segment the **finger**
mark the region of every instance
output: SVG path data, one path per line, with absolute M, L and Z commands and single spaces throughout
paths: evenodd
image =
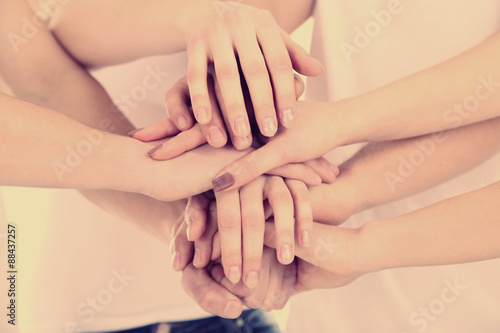
M 223 269 L 220 265 L 214 265 L 211 270 L 212 278 L 233 294 L 241 298 L 252 294 L 253 291 L 249 288 L 241 281 L 236 284 L 232 284 L 227 278 L 224 274 Z
M 294 203 L 290 193 L 282 178 L 273 176 L 268 178 L 264 187 L 264 197 L 267 198 L 274 212 L 274 220 L 276 231 L 276 235 L 278 260 L 285 265 L 289 264 L 293 261 L 294 253 L 294 223 Z
M 281 124 L 287 128 L 291 126 L 295 120 L 296 110 L 296 101 L 295 84 L 292 64 L 286 47 L 275 20 L 272 19 L 263 24 L 257 32 L 259 42 L 261 46 L 272 81 L 274 92 L 276 108 L 278 111 Z
M 221 192 L 216 195 L 218 228 L 221 240 L 222 264 L 226 275 L 232 283 L 238 283 L 241 277 L 242 256 L 241 255 L 241 224 L 240 201 L 238 190 L 234 190 L 229 192 Z
M 285 182 L 292 196 L 295 210 L 295 218 L 296 238 L 301 246 L 306 247 L 310 246 L 310 239 L 313 223 L 313 216 L 308 187 L 303 182 L 287 179 Z
M 207 214 L 210 202 L 208 198 L 206 198 L 204 194 L 200 194 L 189 198 L 188 202 L 185 209 L 184 219 L 185 219 L 187 226 L 187 239 L 191 241 L 197 240 L 203 233 L 208 222 L 207 219 Z
M 242 304 L 238 297 L 232 294 L 222 286 L 212 279 L 206 269 L 199 269 L 190 264 L 183 271 L 181 280 L 181 284 L 186 293 L 194 299 L 200 306 L 204 310 L 215 315 L 227 318 L 237 318 L 242 312 Z
M 195 242 L 195 254 L 193 259 L 193 263 L 195 267 L 201 268 L 207 266 L 211 260 L 212 250 L 213 238 L 217 230 L 217 215 L 216 205 L 215 201 L 210 203 L 209 213 L 207 220 L 207 225 L 202 235 Z
M 309 167 L 317 174 L 321 177 L 323 183 L 330 184 L 334 182 L 339 174 L 340 174 L 340 170 L 338 166 L 330 163 L 329 161 L 322 157 L 315 159 L 303 163 Z
M 281 292 L 279 298 L 275 300 L 274 309 L 280 310 L 284 308 L 290 298 L 295 290 L 295 286 L 297 278 L 297 266 L 294 262 L 294 264 L 285 266 L 285 269 L 283 273 Z
M 234 36 L 241 66 L 244 77 L 249 90 L 257 123 L 262 134 L 267 137 L 271 137 L 275 135 L 277 130 L 277 120 L 273 92 L 267 67 L 258 42 L 255 36 L 255 32 L 248 29 L 243 31 L 235 32 Z
M 243 241 L 243 278 L 246 285 L 252 289 L 258 285 L 262 254 L 263 250 L 263 239 L 265 227 L 265 220 L 263 204 L 263 188 L 264 178 L 260 177 L 240 190 L 241 211 L 242 219 Z
M 271 264 L 269 278 L 268 286 L 264 301 L 261 307 L 262 310 L 267 311 L 272 311 L 275 307 L 275 303 L 280 299 L 282 290 L 282 284 L 284 271 L 286 266 L 279 264 L 275 259 Z
M 192 115 L 189 108 L 190 104 L 189 101 L 190 97 L 190 93 L 186 77 L 184 77 L 175 83 L 175 84 L 170 90 L 166 92 L 165 97 L 165 106 L 169 119 L 171 119 L 173 124 L 181 131 L 187 130 L 193 126 L 193 122 Z
M 222 93 L 222 99 L 224 106 L 225 117 L 227 117 L 226 123 L 231 129 L 235 136 L 242 137 L 247 137 L 250 133 L 250 126 L 245 106 L 241 85 L 239 71 L 237 62 L 235 58 L 235 54 L 231 40 L 231 36 L 225 31 L 219 29 L 212 37 L 211 42 L 211 49 L 213 54 L 215 71 L 217 76 L 218 83 Z
M 295 91 L 297 100 L 301 97 L 305 90 L 305 86 L 304 82 L 300 76 L 296 74 L 294 74 Z
M 251 308 L 259 308 L 263 305 L 268 289 L 271 270 L 271 265 L 277 262 L 276 257 L 275 250 L 270 248 L 266 247 L 263 251 L 261 271 L 259 282 L 256 288 L 252 290 L 252 293 L 244 298 L 243 301 L 245 305 Z
M 212 117 L 212 112 L 207 83 L 207 67 L 208 57 L 206 44 L 201 39 L 195 38 L 190 41 L 187 50 L 187 55 L 189 60 L 188 65 L 188 82 L 192 105 L 194 114 L 199 124 L 208 124 Z
M 266 172 L 266 174 L 274 175 L 286 178 L 294 179 L 302 181 L 310 186 L 316 186 L 321 184 L 322 179 L 318 173 L 312 168 L 308 165 L 303 163 L 289 163 L 284 165 Z
M 222 255 L 221 250 L 222 252 L 221 247 L 220 233 L 218 232 L 216 232 L 213 238 L 212 248 L 212 252 L 211 261 L 215 261 L 221 258 Z
M 281 165 L 288 163 L 288 159 L 285 157 L 286 152 L 279 147 L 279 144 L 275 144 L 276 140 L 273 140 L 264 146 L 250 153 L 226 166 L 216 177 L 212 183 L 215 192 L 224 191 L 229 191 L 244 185 L 266 172 Z
M 285 44 L 294 69 L 299 73 L 303 75 L 310 76 L 317 76 L 323 73 L 324 69 L 323 65 L 316 59 L 310 56 L 308 52 L 298 44 L 294 42 L 290 36 L 286 32 L 282 31 L 282 37 Z
M 186 223 L 182 223 L 180 228 L 178 229 L 175 238 L 171 241 L 172 258 L 171 265 L 173 270 L 180 271 L 184 269 L 188 263 L 192 261 L 194 251 L 192 242 L 188 241 L 186 234 L 187 227 Z
M 190 129 L 182 132 L 181 132 L 171 139 L 164 143 L 152 149 L 149 153 L 152 159 L 159 160 L 167 160 L 178 156 L 186 152 L 198 147 L 203 144 L 206 143 L 206 139 L 200 128 L 201 127 L 197 124 Z
M 166 120 L 147 126 L 147 127 L 130 132 L 129 135 L 135 139 L 145 142 L 155 141 L 158 140 L 175 135 L 179 133 L 179 131 L 172 121 L 169 119 L 164 119 Z
M 218 101 L 222 101 L 219 104 L 222 115 L 224 120 L 227 125 L 228 123 L 227 129 L 228 133 L 231 138 L 231 141 L 234 147 L 238 150 L 246 150 L 251 146 L 252 142 L 252 136 L 250 132 L 246 137 L 242 137 L 236 136 L 234 132 L 233 127 L 229 126 L 230 120 L 228 117 L 228 112 L 223 100 L 222 92 L 219 84 L 217 79 L 214 82 L 214 88 L 216 96 Z
M 208 75 L 207 79 L 207 83 L 211 108 L 211 120 L 206 124 L 201 124 L 200 126 L 203 133 L 208 142 L 212 147 L 219 148 L 224 146 L 227 142 L 227 135 L 221 113 L 216 98 L 214 84 L 212 76 Z

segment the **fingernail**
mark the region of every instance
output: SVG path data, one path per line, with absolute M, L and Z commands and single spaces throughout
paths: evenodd
M 225 317 L 236 317 L 240 310 L 238 309 L 240 308 L 239 303 L 235 300 L 229 300 L 226 305 L 222 316 Z
M 193 264 L 195 267 L 199 267 L 201 265 L 202 261 L 202 253 L 201 255 L 200 250 L 196 248 L 195 250 L 195 254 L 193 260 Z
M 249 141 L 248 137 L 241 137 L 235 136 L 233 140 L 233 145 L 238 149 L 243 149 L 248 147 Z
M 234 185 L 235 181 L 235 180 L 234 176 L 230 173 L 224 173 L 224 174 L 217 178 L 212 182 L 213 187 L 216 192 L 222 191 Z
M 245 283 L 250 289 L 254 289 L 257 287 L 259 280 L 259 276 L 257 272 L 253 271 L 247 274 L 246 283 Z
M 277 130 L 277 126 L 275 121 L 272 117 L 268 117 L 264 119 L 263 124 L 263 129 L 262 134 L 268 137 L 272 137 L 275 134 Z
M 186 116 L 179 116 L 177 119 L 177 127 L 181 130 L 187 129 L 188 125 L 188 120 Z
M 202 107 L 201 106 L 198 110 L 197 115 L 197 119 L 200 124 L 207 124 L 210 120 L 208 115 L 208 111 L 206 108 Z
M 287 264 L 291 262 L 292 260 L 292 253 L 291 246 L 288 244 L 284 244 L 281 248 L 281 253 L 282 263 L 286 263 Z
M 173 254 L 171 265 L 173 270 L 177 270 L 181 269 L 179 268 L 180 264 L 180 259 L 181 261 L 180 255 L 178 251 L 175 251 Z
M 148 153 L 148 154 L 151 158 L 153 154 L 157 151 L 162 148 L 163 145 L 161 145 L 163 144 L 159 145 L 150 150 Z
M 134 134 L 144 129 L 144 127 L 138 129 L 136 129 L 132 131 L 131 131 L 127 134 L 131 137 L 133 137 Z
M 191 241 L 190 234 L 190 225 L 188 225 L 187 228 L 186 232 L 186 236 L 188 241 Z
M 315 180 L 318 185 L 322 183 L 323 181 L 321 177 L 317 174 L 315 176 Z
M 263 310 L 267 312 L 269 312 L 273 310 L 273 303 L 269 300 L 265 300 L 262 305 L 261 308 Z
M 318 63 L 320 67 L 321 65 L 322 71 L 323 73 L 325 69 L 323 65 L 318 59 L 314 58 L 312 58 L 313 60 L 317 62 L 317 65 Z
M 307 247 L 310 245 L 310 232 L 308 231 L 303 231 L 301 235 L 302 246 Z
M 228 278 L 231 283 L 236 284 L 240 281 L 241 275 L 240 268 L 237 266 L 232 266 L 229 271 L 229 275 Z
M 224 136 L 222 130 L 217 126 L 212 126 L 209 130 L 209 136 L 211 141 L 214 142 L 219 142 L 223 140 L 224 138 Z
M 235 120 L 235 135 L 240 137 L 244 137 L 248 136 L 250 129 L 249 131 L 249 126 L 247 122 L 243 117 L 240 117 Z
M 291 109 L 285 109 L 282 113 L 282 121 L 284 126 L 288 128 L 289 127 L 291 126 L 295 119 L 294 111 Z

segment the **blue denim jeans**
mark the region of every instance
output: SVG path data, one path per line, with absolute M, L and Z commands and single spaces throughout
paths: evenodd
M 240 317 L 233 319 L 227 319 L 215 316 L 197 320 L 178 322 L 174 322 L 166 323 L 170 330 L 169 333 L 280 333 L 278 325 L 263 312 L 260 310 L 244 310 Z M 155 324 L 139 328 L 112 333 L 156 333 L 158 324 Z

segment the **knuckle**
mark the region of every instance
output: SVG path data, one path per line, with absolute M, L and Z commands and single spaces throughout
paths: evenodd
M 204 104 L 206 100 L 206 96 L 203 94 L 199 93 L 197 94 L 191 95 L 191 102 L 193 106 L 197 105 Z
M 248 212 L 243 215 L 243 226 L 245 230 L 256 231 L 256 230 L 260 230 L 264 228 L 264 215 L 260 213 L 254 212 L 256 211 L 250 211 L 252 212 Z
M 292 74 L 292 64 L 290 59 L 288 55 L 281 55 L 276 57 L 271 61 L 272 67 L 275 71 L 280 72 L 289 72 L 291 76 Z
M 262 306 L 264 299 L 263 297 L 255 295 L 252 295 L 245 298 L 245 304 L 249 307 L 255 309 L 259 308 Z
M 251 78 L 259 77 L 263 77 L 268 78 L 268 71 L 267 67 L 263 61 L 255 60 L 246 65 L 245 64 L 244 70 L 245 76 L 246 78 L 253 77 Z
M 209 290 L 201 294 L 199 301 L 199 305 L 206 311 L 211 313 L 215 311 L 217 306 L 217 294 L 214 292 Z
M 264 103 L 260 104 L 254 105 L 254 108 L 255 114 L 262 115 L 274 115 L 274 105 L 266 103 Z
M 202 71 L 198 69 L 193 68 L 189 68 L 187 75 L 187 82 L 190 84 L 200 81 L 202 81 L 204 80 L 206 75 L 204 75 Z

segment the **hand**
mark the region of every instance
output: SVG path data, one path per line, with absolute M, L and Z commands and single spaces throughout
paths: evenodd
M 338 102 L 334 104 L 317 102 L 298 102 L 297 122 L 294 127 L 289 129 L 282 128 L 278 134 L 262 147 L 225 167 L 213 182 L 215 191 L 229 191 L 242 186 L 267 171 L 281 165 L 292 162 L 300 162 L 316 158 L 336 147 L 346 143 L 348 134 L 342 131 L 342 123 L 339 116 L 346 113 L 342 103 Z
M 293 80 L 293 68 L 305 75 L 318 75 L 324 70 L 318 61 L 310 57 L 306 51 L 293 41 L 278 25 L 273 17 L 269 12 L 236 2 L 224 1 L 212 1 L 209 6 L 200 10 L 187 25 L 191 28 L 187 36 L 188 42 L 188 82 L 194 114 L 200 124 L 214 123 L 221 126 L 220 117 L 212 110 L 207 85 L 208 64 L 212 62 L 221 87 L 223 102 L 228 112 L 226 122 L 231 133 L 240 138 L 246 137 L 251 133 L 240 83 L 239 65 L 247 83 L 255 110 L 257 122 L 263 135 L 272 137 L 277 129 L 277 114 L 281 125 L 288 127 L 293 122 L 295 111 L 295 98 Z M 169 116 L 177 124 L 181 124 L 178 129 L 186 129 L 189 124 L 189 113 L 173 113 Z
M 142 129 L 133 131 L 128 134 L 134 138 L 146 142 L 158 140 L 173 136 L 170 140 L 158 147 L 151 155 L 152 158 L 158 160 L 165 160 L 173 158 L 208 142 L 212 146 L 216 148 L 224 146 L 227 142 L 227 134 L 224 129 L 224 126 L 213 126 L 211 123 L 207 124 L 196 123 L 180 132 L 170 117 L 160 122 L 153 124 Z M 165 99 L 166 108 L 170 112 L 191 114 L 191 102 L 189 98 L 190 94 L 187 77 L 183 77 L 167 92 Z M 209 97 L 212 107 L 212 112 L 221 113 L 217 99 L 222 99 L 222 95 L 219 84 L 215 86 L 211 76 L 207 80 L 209 92 Z M 299 76 L 294 75 L 296 97 L 298 98 L 303 94 L 305 87 L 304 83 Z M 240 150 L 246 149 L 251 145 L 251 140 L 244 141 L 233 135 L 232 142 L 235 147 Z M 245 100 L 247 109 L 250 113 L 254 112 L 252 105 L 247 97 Z M 221 104 L 221 110 L 227 113 L 227 109 Z
M 343 228 L 320 224 L 322 223 L 314 223 L 310 246 L 306 248 L 299 245 L 296 248 L 296 256 L 300 258 L 298 261 L 297 278 L 294 294 L 313 289 L 336 288 L 349 284 L 364 274 L 369 272 L 368 265 L 364 260 L 363 245 L 361 241 L 360 230 Z M 269 221 L 266 225 L 265 246 L 276 247 L 276 237 L 274 226 Z
M 248 288 L 242 281 L 236 284 L 231 283 L 224 275 L 223 267 L 219 265 L 214 265 L 211 271 L 212 278 L 219 283 L 229 291 L 240 298 L 244 305 L 251 308 L 260 308 L 265 311 L 270 311 L 274 309 L 282 309 L 294 291 L 296 280 L 296 276 L 297 266 L 295 262 L 289 265 L 283 265 L 278 262 L 275 250 L 268 247 L 264 247 L 263 251 L 261 273 L 261 277 L 257 286 L 253 289 Z

